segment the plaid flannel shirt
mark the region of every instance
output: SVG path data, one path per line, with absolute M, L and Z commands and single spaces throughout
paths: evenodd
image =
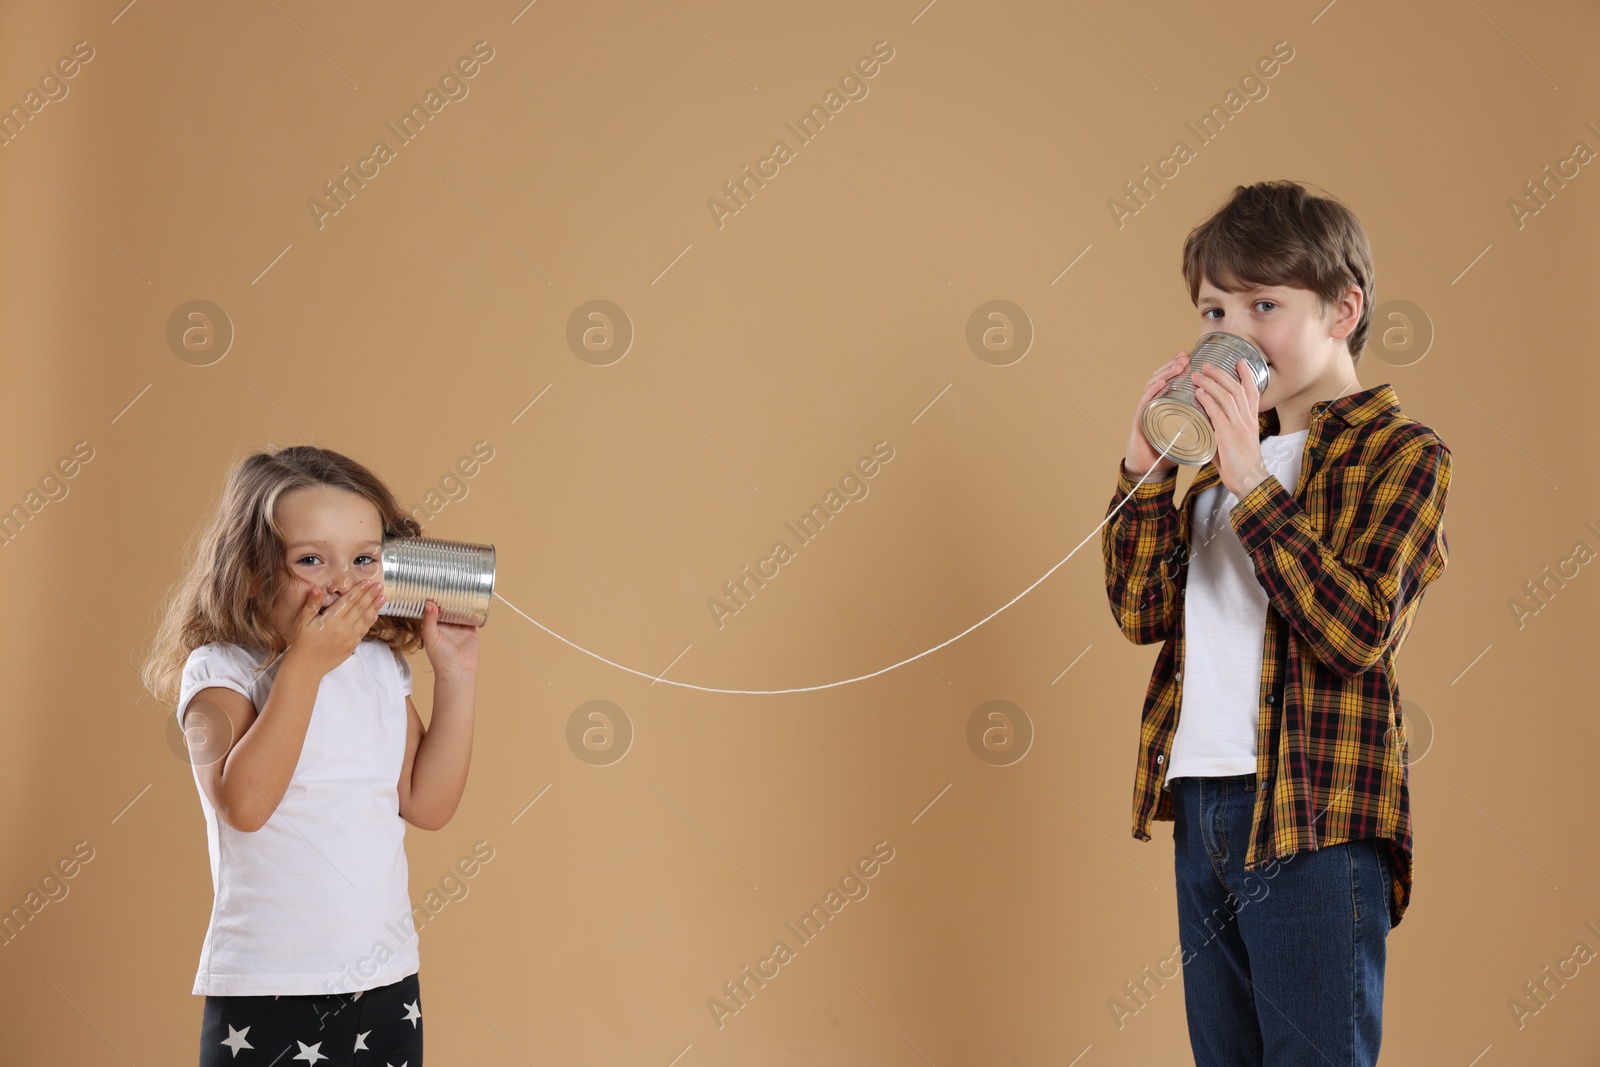
M 1368 837 L 1382 838 L 1392 859 L 1391 924 L 1398 925 L 1410 901 L 1413 869 L 1406 740 L 1394 663 L 1427 586 L 1443 572 L 1449 556 L 1443 521 L 1451 468 L 1449 449 L 1431 429 L 1401 414 L 1395 391 L 1388 383 L 1313 406 L 1298 485 L 1292 494 L 1271 475 L 1240 499 L 1228 516 L 1268 597 L 1259 696 L 1255 805 L 1244 869 L 1251 871 L 1296 852 Z M 1184 602 L 1192 506 L 1199 493 L 1221 480 L 1214 458 L 1201 468 L 1178 507 L 1172 504 L 1177 468 L 1136 487 L 1118 458 L 1117 488 L 1108 511 L 1134 493 L 1103 528 L 1102 546 L 1109 603 L 1120 630 L 1135 644 L 1163 642 L 1143 703 L 1133 797 L 1133 837 L 1149 841 L 1151 820 L 1172 820 L 1172 798 L 1162 784 L 1179 713 L 1184 652 Z M 1276 408 L 1260 413 L 1260 437 L 1279 433 Z

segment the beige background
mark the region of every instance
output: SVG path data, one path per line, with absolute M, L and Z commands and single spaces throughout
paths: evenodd
M 1592 418 L 1598 176 L 1590 163 L 1520 228 L 1507 201 L 1583 143 L 1600 150 L 1595 8 L 1575 3 L 1114 5 L 1110 3 L 737 5 L 707 1 L 412 5 L 112 1 L 0 7 L 0 101 L 10 107 L 82 39 L 95 55 L 0 153 L 1 505 L 21 504 L 79 440 L 94 454 L 0 553 L 6 590 L 0 906 L 19 906 L 80 840 L 94 856 L 0 954 L 0 1058 L 9 1063 L 192 1063 L 202 1002 L 189 994 L 212 895 L 196 787 L 134 669 L 180 549 L 241 449 L 307 440 L 368 462 L 408 504 L 453 487 L 427 534 L 498 545 L 500 594 L 548 627 L 627 666 L 705 686 L 758 689 L 819 684 L 876 670 L 958 634 L 1057 564 L 1103 518 L 1139 384 L 1200 329 L 1177 270 L 1182 238 L 1239 183 L 1282 176 L 1312 182 L 1353 206 L 1373 237 L 1381 318 L 1359 373 L 1363 387 L 1385 382 L 1454 449 L 1449 570 L 1429 593 L 1400 663 L 1412 733 L 1417 895 L 1389 944 L 1384 1063 L 1586 1063 L 1599 1037 L 1600 978 L 1585 966 L 1519 1030 L 1507 1001 L 1600 936 L 1592 762 L 1596 578 L 1587 565 L 1519 628 L 1509 601 L 1584 544 L 1600 551 Z M 472 781 L 448 828 L 407 834 L 416 903 L 482 840 L 495 854 L 421 933 L 428 1054 L 439 1064 L 1135 1064 L 1189 1062 L 1180 979 L 1169 983 L 1119 1029 L 1107 1003 L 1176 944 L 1170 823 L 1143 844 L 1128 835 L 1138 709 L 1156 652 L 1122 639 L 1105 603 L 1096 536 L 1033 594 L 957 644 L 879 678 L 812 694 L 732 697 L 650 684 L 560 644 L 497 601 L 485 630 Z M 881 439 L 896 450 L 870 490 L 719 631 L 704 604 Z M 880 839 L 896 850 L 870 889 L 720 1031 L 705 1004 Z M 881 39 L 895 52 L 855 101 L 719 230 L 706 204 Z M 480 40 L 495 59 L 320 230 L 306 204 Z M 1106 206 L 1282 40 L 1295 57 L 1120 230 Z M 993 367 L 966 346 L 967 318 L 991 298 L 1021 305 L 1036 334 L 1024 359 Z M 595 367 L 567 348 L 567 319 L 592 298 L 619 304 L 637 334 L 624 359 Z M 995 768 L 967 747 L 968 717 L 996 698 L 1020 705 L 1037 735 L 1020 762 Z M 636 734 L 623 760 L 592 767 L 567 747 L 568 716 L 594 698 L 620 705 Z M 197 367 L 167 346 L 168 318 L 195 298 L 219 304 L 236 334 L 223 359 Z M 448 476 L 479 440 L 494 453 L 469 481 Z M 432 704 L 425 657 L 417 656 L 418 705 Z

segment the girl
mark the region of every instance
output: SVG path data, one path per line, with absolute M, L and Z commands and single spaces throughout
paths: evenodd
M 428 599 L 421 620 L 378 615 L 384 601 L 380 555 L 385 537 L 420 535 L 420 528 L 369 469 L 337 453 L 306 445 L 252 453 L 234 465 L 218 506 L 198 534 L 190 562 L 167 600 L 143 680 L 159 701 L 173 701 L 185 732 L 207 832 L 215 900 L 192 993 L 205 996 L 199 1064 L 422 1065 L 422 1036 L 416 936 L 409 900 L 403 822 L 434 831 L 449 822 L 462 795 L 470 761 L 478 654 L 477 628 L 440 623 L 438 603 Z M 421 642 L 435 674 L 432 724 L 425 730 L 413 702 L 407 653 Z

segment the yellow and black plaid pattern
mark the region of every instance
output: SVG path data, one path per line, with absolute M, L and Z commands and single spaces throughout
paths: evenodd
M 1405 734 L 1394 662 L 1428 584 L 1441 575 L 1449 558 L 1443 521 L 1451 468 L 1449 449 L 1431 429 L 1403 415 L 1390 383 L 1313 405 L 1299 483 L 1293 493 L 1270 476 L 1239 500 L 1228 516 L 1268 597 L 1260 683 L 1254 828 L 1244 867 L 1251 871 L 1295 852 L 1367 837 L 1384 838 L 1392 858 L 1395 923 L 1410 901 L 1413 868 Z M 1171 794 L 1161 787 L 1180 708 L 1184 649 L 1183 609 L 1193 500 L 1221 478 L 1214 459 L 1202 467 L 1179 505 L 1173 506 L 1176 468 L 1136 486 L 1118 459 L 1117 486 L 1102 537 L 1107 594 L 1120 630 L 1136 644 L 1163 642 L 1144 700 L 1133 799 L 1133 837 L 1149 841 L 1151 820 L 1172 820 Z M 1275 408 L 1259 415 L 1262 438 L 1279 432 Z

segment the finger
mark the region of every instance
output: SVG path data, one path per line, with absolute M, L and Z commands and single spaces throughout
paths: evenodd
M 1224 394 L 1233 395 L 1233 389 L 1239 385 L 1238 379 L 1233 374 L 1213 364 L 1210 368 L 1209 382 L 1218 394 Z
M 1242 360 L 1238 360 L 1227 377 L 1230 386 L 1237 385 L 1241 395 L 1244 391 L 1244 380 L 1252 378 L 1247 364 Z
M 369 583 L 371 579 L 365 579 L 339 598 L 338 603 L 329 611 L 338 610 L 344 613 L 363 610 L 370 598 L 372 587 Z
M 1158 392 L 1168 386 L 1171 382 L 1182 374 L 1182 368 L 1171 366 L 1159 371 L 1146 383 L 1146 392 Z

